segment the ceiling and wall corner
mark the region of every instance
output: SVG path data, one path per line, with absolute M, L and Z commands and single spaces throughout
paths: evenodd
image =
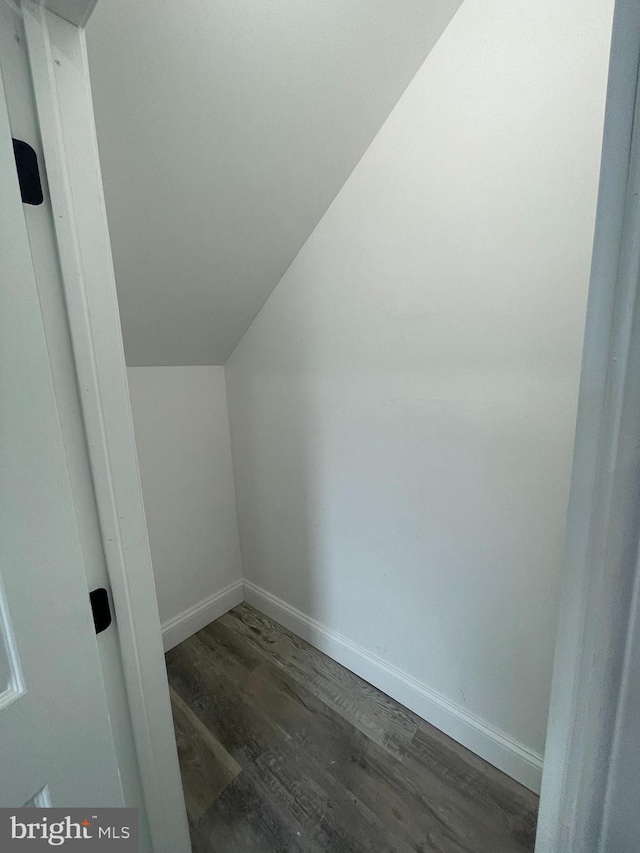
M 466 0 L 225 367 L 243 570 L 254 604 L 307 639 L 321 637 L 322 648 L 361 676 L 533 789 L 539 784 L 548 712 L 561 565 L 600 162 L 613 0 Z
M 266 4 L 250 0 L 113 1 L 100 3 L 86 28 L 98 138 L 128 365 L 223 365 L 279 280 L 329 206 L 459 6 L 460 0 L 278 0 Z

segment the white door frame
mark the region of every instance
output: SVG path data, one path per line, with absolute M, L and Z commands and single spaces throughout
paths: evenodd
M 137 461 L 111 253 L 104 202 L 90 88 L 84 29 L 96 0 L 50 0 L 40 3 L 23 0 L 21 7 L 42 142 L 86 436 L 112 596 L 144 802 L 154 853 L 188 853 L 191 849 L 173 727 L 159 621 Z
M 607 795 L 619 700 L 624 687 L 624 663 L 629 635 L 631 593 L 637 578 L 636 560 L 640 517 L 640 311 L 638 300 L 640 261 L 640 134 L 632 135 L 640 59 L 640 3 L 636 0 L 616 0 L 600 188 L 582 372 L 566 548 L 566 566 L 541 800 L 536 853 L 594 853 L 601 850 L 601 829 L 610 803 Z M 97 0 L 23 0 L 22 7 L 52 203 L 93 477 L 114 604 L 143 791 L 155 853 L 187 853 L 190 848 L 172 724 L 129 400 L 115 285 L 97 149 L 83 29 Z
M 619 737 L 619 717 L 629 672 L 625 664 L 631 642 L 639 636 L 638 620 L 631 620 L 633 593 L 640 578 L 638 570 L 638 536 L 640 529 L 640 95 L 637 82 L 640 63 L 640 3 L 636 0 L 617 0 L 615 8 L 599 192 L 565 549 L 565 566 L 541 795 L 536 853 L 610 853 L 605 827 L 619 804 L 611 784 L 615 761 L 614 745 Z

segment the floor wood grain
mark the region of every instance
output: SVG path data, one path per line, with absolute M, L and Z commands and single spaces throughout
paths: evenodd
M 534 846 L 537 797 L 376 689 L 245 603 L 168 652 L 166 657 L 186 802 L 195 853 L 424 853 L 532 853 Z
M 199 819 L 210 805 L 238 775 L 242 768 L 225 749 L 176 692 L 170 687 L 171 702 L 177 746 L 180 758 L 180 767 L 186 804 L 190 816 L 194 819 Z

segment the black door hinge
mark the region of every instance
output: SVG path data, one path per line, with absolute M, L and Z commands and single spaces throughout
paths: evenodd
M 100 633 L 110 626 L 112 619 L 108 593 L 105 588 L 98 588 L 90 592 L 90 599 L 96 635 Z
M 31 205 L 40 205 L 43 201 L 43 193 L 37 158 L 35 150 L 26 142 L 13 138 L 14 153 L 22 201 Z

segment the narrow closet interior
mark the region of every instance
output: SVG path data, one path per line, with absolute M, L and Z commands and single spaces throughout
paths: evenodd
M 415 851 L 521 853 L 533 850 L 551 680 L 560 572 L 598 181 L 613 0 L 274 0 L 109 1 L 99 3 L 87 29 L 92 86 L 141 477 L 185 795 L 194 851 L 213 851 Z

